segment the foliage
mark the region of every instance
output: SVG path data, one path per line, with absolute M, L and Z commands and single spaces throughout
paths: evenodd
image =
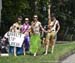
M 38 14 L 39 18 L 39 19 L 42 23 L 43 25 L 47 24 L 48 18 L 48 10 L 47 12 L 48 7 L 48 3 L 51 4 L 51 13 L 55 13 L 55 14 L 61 25 L 61 31 L 65 29 L 62 28 L 67 26 L 72 27 L 74 26 L 74 22 L 75 18 L 74 19 L 75 15 L 75 0 L 50 0 L 50 3 L 49 0 L 2 0 L 3 2 L 2 17 L 2 26 L 4 30 L 5 31 L 1 30 L 3 31 L 1 32 L 6 32 L 10 26 L 14 23 L 17 16 L 22 15 L 24 17 L 29 17 L 31 21 L 32 19 L 33 14 Z

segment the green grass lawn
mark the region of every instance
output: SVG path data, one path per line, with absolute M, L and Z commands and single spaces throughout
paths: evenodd
M 56 44 L 54 51 L 54 53 L 53 54 L 49 53 L 47 53 L 49 54 L 45 56 L 44 54 L 43 56 L 44 48 L 41 48 L 41 50 L 39 50 L 38 55 L 35 57 L 34 57 L 31 55 L 27 55 L 25 56 L 21 55 L 16 57 L 12 56 L 6 57 L 0 57 L 0 63 L 57 63 L 54 61 L 58 61 L 58 59 L 66 53 L 72 51 L 70 50 L 75 49 L 75 42 L 68 42 L 70 43 L 62 44 Z M 50 50 L 49 49 L 49 51 L 50 51 Z

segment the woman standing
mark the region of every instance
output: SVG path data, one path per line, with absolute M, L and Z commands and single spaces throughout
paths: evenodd
M 25 18 L 25 22 L 22 27 L 21 30 L 21 31 L 25 36 L 24 43 L 25 51 L 29 51 L 30 44 L 29 46 L 30 39 L 29 34 L 30 27 L 29 22 L 29 18 Z
M 51 47 L 51 53 L 53 53 L 55 44 L 56 38 L 56 36 L 60 28 L 60 26 L 59 22 L 55 17 L 53 14 L 51 17 L 51 21 L 48 26 L 48 32 L 46 36 L 46 44 L 45 55 L 47 55 L 49 46 Z

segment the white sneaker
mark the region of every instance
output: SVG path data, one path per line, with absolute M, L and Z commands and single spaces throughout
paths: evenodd
M 15 53 L 14 56 L 17 56 Z
M 26 55 L 24 52 L 24 57 Z
M 34 56 L 36 56 L 36 53 L 34 53 Z
M 43 55 L 47 55 L 47 51 L 46 53 Z
M 51 54 L 53 54 L 53 50 L 52 49 Z

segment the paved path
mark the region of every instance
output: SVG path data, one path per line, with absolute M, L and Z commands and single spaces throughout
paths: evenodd
M 75 63 L 75 54 L 74 54 L 70 56 L 60 63 Z

